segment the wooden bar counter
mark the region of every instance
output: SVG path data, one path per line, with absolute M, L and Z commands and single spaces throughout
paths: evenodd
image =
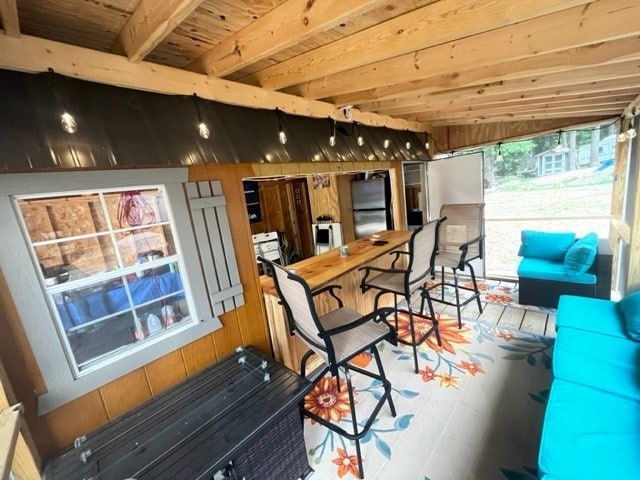
M 336 248 L 324 253 L 287 266 L 288 269 L 295 269 L 296 274 L 304 278 L 312 290 L 331 284 L 339 285 L 343 288 L 336 291 L 346 305 L 365 315 L 373 310 L 375 292 L 370 291 L 363 294 L 359 287 L 363 273 L 357 270 L 364 265 L 371 265 L 386 268 L 390 267 L 394 256 L 387 254 L 393 250 L 403 249 L 411 235 L 410 231 L 380 231 L 378 240 L 388 242 L 383 245 L 374 245 L 373 238 L 364 238 L 346 244 L 349 248 L 349 256 L 340 256 L 340 249 Z M 299 371 L 301 356 L 309 349 L 296 337 L 290 336 L 284 311 L 279 303 L 273 280 L 265 275 L 260 277 L 272 345 L 276 359 L 294 371 Z M 319 314 L 324 314 L 336 307 L 335 299 L 323 294 L 315 299 L 316 308 Z M 384 295 L 381 304 L 392 304 L 392 295 Z

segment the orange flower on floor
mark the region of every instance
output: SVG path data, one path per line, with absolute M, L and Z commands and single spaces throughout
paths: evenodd
M 422 377 L 423 382 L 428 382 L 435 379 L 437 377 L 435 373 L 430 367 L 426 366 L 425 366 L 424 370 L 419 370 L 419 373 Z
M 456 353 L 455 345 L 458 345 L 471 343 L 465 336 L 469 331 L 469 328 L 465 326 L 458 330 L 458 320 L 454 318 L 440 318 L 439 320 L 439 330 L 442 346 L 438 346 L 435 334 L 428 337 L 425 341 L 428 347 L 440 353 L 444 350 L 452 354 Z
M 468 362 L 463 360 L 458 366 L 460 368 L 466 370 L 470 375 L 474 376 L 478 373 L 484 373 L 483 369 L 482 369 L 480 364 L 477 362 Z
M 440 382 L 440 386 L 443 387 L 450 387 L 459 388 L 458 382 L 458 378 L 454 376 L 446 374 L 441 374 L 440 376 L 439 374 Z
M 354 477 L 359 478 L 359 472 L 358 465 L 357 456 L 353 455 L 348 455 L 346 451 L 340 448 L 337 448 L 338 458 L 333 459 L 332 463 L 338 465 L 338 472 L 337 470 L 338 477 L 342 478 L 350 472 Z
M 509 304 L 512 300 L 511 296 L 505 294 L 493 293 L 487 293 L 485 296 L 487 302 L 499 304 Z
M 352 364 L 362 368 L 366 368 L 370 363 L 373 357 L 371 353 L 369 352 L 362 352 L 351 359 L 350 362 Z
M 340 391 L 338 391 L 336 381 L 333 377 L 324 377 L 318 381 L 311 392 L 305 396 L 304 403 L 304 408 L 309 411 L 328 421 L 337 422 L 350 414 L 349 399 L 346 380 L 340 379 Z
M 512 333 L 508 331 L 500 330 L 498 334 L 498 336 L 502 338 L 507 341 L 509 341 L 513 339 L 514 337 L 513 333 Z
M 485 283 L 479 282 L 477 282 L 477 287 L 479 291 L 484 291 L 488 290 L 489 286 Z M 465 282 L 464 285 L 464 287 L 473 289 L 474 286 L 472 282 Z

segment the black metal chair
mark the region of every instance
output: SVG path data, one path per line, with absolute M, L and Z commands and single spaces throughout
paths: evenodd
M 482 313 L 482 306 L 474 270 L 471 260 L 484 258 L 484 242 L 483 221 L 484 203 L 468 203 L 466 204 L 445 204 L 441 206 L 439 224 L 438 245 L 434 261 L 434 277 L 436 268 L 440 267 L 441 280 L 424 290 L 427 295 L 430 289 L 441 288 L 440 299 L 436 295 L 429 297 L 434 301 L 456 307 L 459 329 L 462 325 L 461 318 L 461 308 L 476 299 L 480 313 Z M 457 271 L 464 271 L 467 267 L 469 270 L 472 287 L 463 286 L 459 284 Z M 444 299 L 446 286 L 454 287 L 455 293 L 455 302 Z M 453 278 L 453 283 L 447 282 L 445 276 L 445 268 L 451 270 Z M 461 301 L 460 296 L 460 290 L 472 292 L 471 296 Z
M 306 363 L 313 354 L 317 354 L 325 364 L 321 371 L 313 374 L 317 383 L 329 372 L 336 379 L 338 391 L 340 387 L 339 371 L 342 370 L 347 385 L 351 414 L 351 432 L 305 408 L 301 407 L 303 414 L 347 438 L 355 441 L 360 478 L 364 479 L 360 445 L 360 440 L 369 430 L 384 403 L 388 402 L 391 413 L 395 418 L 396 412 L 391 396 L 391 384 L 386 377 L 376 345 L 384 339 L 396 344 L 396 333 L 386 319 L 391 312 L 390 308 L 364 315 L 345 306 L 335 292 L 340 286 L 330 285 L 312 292 L 303 278 L 265 259 L 260 260 L 270 265 L 276 289 L 287 316 L 290 332 L 299 336 L 310 348 L 301 359 L 301 375 L 306 378 Z M 351 379 L 351 370 L 380 381 L 384 389 L 384 393 L 377 401 L 370 416 L 363 427 L 359 427 L 356 415 L 354 395 Z M 313 298 L 324 293 L 331 295 L 337 301 L 337 308 L 324 315 L 318 315 L 315 308 Z M 358 367 L 350 363 L 353 358 L 366 351 L 372 352 L 378 370 L 377 374 Z
M 438 221 L 433 221 L 415 230 L 411 236 L 408 246 L 408 251 L 394 251 L 390 253 L 396 256 L 389 269 L 372 266 L 366 266 L 359 269 L 365 271 L 360 286 L 363 293 L 370 289 L 375 289 L 379 290 L 375 297 L 375 309 L 378 310 L 378 303 L 381 296 L 388 293 L 394 295 L 395 327 L 397 331 L 398 326 L 397 313 L 404 312 L 408 314 L 411 340 L 407 341 L 399 337 L 397 340 L 413 347 L 414 363 L 415 372 L 418 373 L 417 348 L 431 333 L 435 334 L 439 346 L 441 342 L 438 327 L 438 322 L 428 292 L 423 287 L 432 272 L 432 265 L 438 233 Z M 432 327 L 423 334 L 420 338 L 416 338 L 414 319 L 416 316 L 432 321 Z M 412 297 L 419 289 L 423 294 L 419 313 L 414 311 L 412 304 Z M 396 268 L 396 264 L 403 255 L 408 256 L 406 269 Z M 398 308 L 398 296 L 403 297 L 407 304 L 407 311 Z M 429 315 L 424 315 L 424 303 L 426 299 L 429 310 Z

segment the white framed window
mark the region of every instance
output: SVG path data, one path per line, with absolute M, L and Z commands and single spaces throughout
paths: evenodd
M 144 170 L 10 174 L 0 176 L 0 232 L 7 243 L 0 251 L 0 264 L 47 388 L 38 400 L 38 413 L 42 414 L 150 362 L 220 327 L 217 315 L 243 304 L 232 245 L 225 252 L 222 240 L 210 246 L 209 238 L 230 238 L 223 197 L 201 193 L 209 183 L 188 185 L 186 168 Z M 207 223 L 204 216 L 215 216 Z M 223 213 L 211 213 L 215 207 Z M 234 275 L 223 278 L 229 270 Z

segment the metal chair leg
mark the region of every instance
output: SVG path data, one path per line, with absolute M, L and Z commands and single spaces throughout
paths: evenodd
M 358 429 L 355 407 L 355 403 L 353 393 L 353 389 L 350 376 L 349 369 L 347 365 L 344 366 L 345 372 L 345 377 L 347 384 L 350 405 L 352 421 L 353 431 L 357 433 Z M 357 437 L 354 439 L 356 447 L 356 452 L 358 463 L 359 476 L 362 480 L 364 478 L 361 452 L 360 443 L 360 439 Z
M 478 289 L 476 278 L 473 266 L 469 263 L 465 264 L 468 266 L 470 270 L 470 274 L 472 281 L 473 286 L 476 297 L 477 305 L 478 303 L 479 312 L 482 313 L 483 311 L 480 298 L 480 293 Z
M 393 401 L 391 397 L 391 388 L 386 376 L 379 354 L 377 347 L 374 345 L 371 350 L 375 359 L 380 376 L 382 379 L 386 391 L 388 391 L 388 403 L 393 417 L 396 417 L 396 412 L 395 407 Z
M 455 267 L 453 270 L 454 285 L 455 287 L 456 304 L 458 323 L 458 328 L 460 329 L 462 325 L 461 324 L 461 315 L 460 300 L 458 284 L 458 279 Z

